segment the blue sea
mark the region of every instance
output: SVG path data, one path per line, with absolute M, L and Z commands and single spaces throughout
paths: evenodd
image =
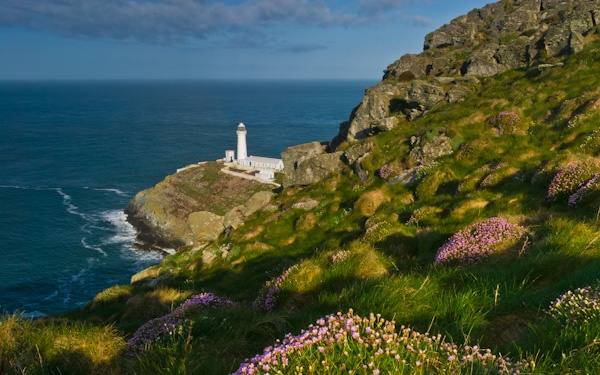
M 0 82 L 0 312 L 22 311 L 26 316 L 35 317 L 62 312 L 82 306 L 102 290 L 116 284 L 127 284 L 134 273 L 161 261 L 160 254 L 131 249 L 137 232 L 127 223 L 123 210 L 128 202 L 138 191 L 151 187 L 178 168 L 196 162 L 223 158 L 225 149 L 236 149 L 236 125 L 243 121 L 247 127 L 248 153 L 255 156 L 278 157 L 286 147 L 304 142 L 329 140 L 337 133 L 340 122 L 347 120 L 353 107 L 360 102 L 365 89 L 377 82 L 364 80 L 347 81 L 200 81 L 18 82 Z

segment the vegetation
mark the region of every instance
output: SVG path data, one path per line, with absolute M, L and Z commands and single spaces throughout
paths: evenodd
M 378 374 L 447 372 L 459 374 L 500 373 L 595 373 L 600 366 L 600 317 L 598 283 L 600 276 L 600 190 L 597 185 L 600 157 L 600 62 L 598 56 L 599 42 L 590 42 L 583 53 L 561 59 L 565 66 L 515 71 L 482 80 L 482 89 L 462 103 L 438 106 L 419 119 L 368 139 L 374 150 L 363 163 L 371 176 L 363 182 L 347 169 L 317 185 L 283 190 L 273 202 L 280 209 L 259 211 L 244 224 L 204 250 L 220 254 L 209 264 L 198 250 L 184 249 L 149 271 L 146 279 L 104 291 L 84 308 L 59 317 L 31 321 L 12 314 L 0 319 L 0 373 L 26 374 L 175 374 L 284 373 Z M 387 180 L 409 165 L 410 137 L 428 139 L 441 132 L 452 139 L 455 152 L 424 170 L 413 187 L 389 184 Z M 156 318 L 175 322 L 133 353 L 125 345 Z M 436 261 L 436 254 L 452 247 L 461 257 L 449 262 Z M 293 209 L 292 204 L 311 198 L 320 202 L 313 210 Z M 217 303 L 199 303 L 209 297 Z

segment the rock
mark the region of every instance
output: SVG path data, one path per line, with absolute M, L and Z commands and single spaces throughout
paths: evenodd
M 316 183 L 328 177 L 335 171 L 340 170 L 342 164 L 340 160 L 342 152 L 328 153 L 323 153 L 326 148 L 317 142 L 290 147 L 281 155 L 285 166 L 283 183 L 283 187 L 299 186 L 303 186 Z
M 389 66 L 384 72 L 384 80 L 388 79 L 392 79 L 400 81 L 409 81 L 413 79 L 421 77 L 427 73 L 427 67 L 430 63 L 430 59 L 422 55 L 408 54 L 403 56 L 398 60 Z
M 254 194 L 244 205 L 244 210 L 243 208 L 242 213 L 246 218 L 264 207 L 271 201 L 275 194 L 269 191 L 261 191 Z
M 351 168 L 354 173 L 363 181 L 369 180 L 370 174 L 363 166 L 363 162 L 370 154 L 374 147 L 371 142 L 367 142 L 355 145 L 346 150 L 342 156 L 342 161 Z
M 399 114 L 411 121 L 423 115 L 429 108 L 439 103 L 461 101 L 473 91 L 472 82 L 466 85 L 455 80 L 435 80 L 435 77 L 464 76 L 492 76 L 511 69 L 526 68 L 543 60 L 565 54 L 577 53 L 584 48 L 586 41 L 585 36 L 596 31 L 596 25 L 600 24 L 600 3 L 596 1 L 556 0 L 512 0 L 493 3 L 457 18 L 426 36 L 422 53 L 404 55 L 386 68 L 382 82 L 366 90 L 363 100 L 352 112 L 348 121 L 341 123 L 339 133 L 332 139 L 329 150 L 333 151 L 345 141 L 353 142 L 396 127 L 398 123 L 393 123 L 390 115 Z
M 188 225 L 191 231 L 193 237 L 194 243 L 210 241 L 216 240 L 225 228 L 224 221 L 224 217 L 207 211 L 192 212 L 188 217 Z
M 244 210 L 244 206 L 237 206 L 227 212 L 224 216 L 224 227 L 227 228 L 231 227 L 235 229 L 242 225 L 245 218 L 242 212 Z
M 443 156 L 451 154 L 454 152 L 450 143 L 451 139 L 442 134 L 434 137 L 431 141 L 426 142 L 422 147 L 417 146 L 412 149 L 409 156 L 413 163 L 418 166 L 426 166 L 431 165 L 434 161 Z
M 292 207 L 294 209 L 298 209 L 308 211 L 313 209 L 319 205 L 318 201 L 311 199 L 307 199 L 309 200 L 304 200 L 293 204 Z
M 396 175 L 388 179 L 388 184 L 393 185 L 397 184 L 401 184 L 406 186 L 411 187 L 415 185 L 418 178 L 418 172 L 424 167 L 418 167 L 402 171 Z

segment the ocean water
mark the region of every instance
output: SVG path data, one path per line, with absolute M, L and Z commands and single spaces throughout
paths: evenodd
M 337 132 L 341 121 L 347 120 L 353 107 L 360 102 L 365 88 L 374 85 L 373 81 L 355 80 L 349 81 L 201 81 L 177 82 L 0 82 L 0 312 L 23 311 L 26 316 L 40 316 L 62 312 L 82 306 L 102 290 L 113 285 L 127 283 L 133 274 L 160 261 L 160 254 L 137 251 L 131 248 L 136 234 L 126 220 L 123 210 L 129 200 L 139 191 L 152 186 L 180 167 L 203 160 L 213 160 L 224 157 L 224 150 L 236 148 L 236 128 L 239 121 L 247 125 L 248 154 L 258 156 L 277 157 L 286 147 L 306 142 L 330 140 Z

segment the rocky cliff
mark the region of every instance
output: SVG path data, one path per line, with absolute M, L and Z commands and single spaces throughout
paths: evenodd
M 581 51 L 591 34 L 596 32 L 600 16 L 600 2 L 576 0 L 503 0 L 475 10 L 454 20 L 426 36 L 422 53 L 405 55 L 387 67 L 382 82 L 368 89 L 362 101 L 352 112 L 349 120 L 341 124 L 339 134 L 330 142 L 329 151 L 334 151 L 345 141 L 352 142 L 395 127 L 422 115 L 434 105 L 460 101 L 471 92 L 479 88 L 479 77 L 495 75 L 510 70 L 539 64 L 560 56 Z
M 129 203 L 125 211 L 131 224 L 139 231 L 138 240 L 141 248 L 177 248 L 183 246 L 195 246 L 207 241 L 215 240 L 223 231 L 230 227 L 235 228 L 248 216 L 265 206 L 270 200 L 273 194 L 271 185 L 222 173 L 223 163 L 208 162 L 169 176 L 152 188 L 139 192 Z

